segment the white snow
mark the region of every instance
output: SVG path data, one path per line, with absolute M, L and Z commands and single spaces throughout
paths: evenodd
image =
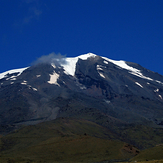
M 104 59 L 109 61 L 110 62 L 111 62 L 119 67 L 130 71 L 129 73 L 130 73 L 139 77 L 150 80 L 154 80 L 150 78 L 145 76 L 141 73 L 141 71 L 126 64 L 126 62 L 122 60 L 118 61 L 117 61 L 110 59 L 109 59 L 105 57 L 101 57 Z
M 69 75 L 70 75 L 74 76 L 76 67 L 76 64 L 78 60 L 78 57 L 74 57 L 76 58 L 66 58 L 64 63 L 61 64 L 61 67 L 62 65 L 64 69 L 66 74 Z
M 104 70 L 99 66 L 101 65 L 97 65 L 97 70 Z
M 56 67 L 52 62 L 51 66 L 52 64 L 53 68 L 57 68 Z
M 112 103 L 108 100 L 104 99 L 104 101 L 108 104 Z
M 21 84 L 26 85 L 27 85 L 27 81 L 24 80 Z
M 98 56 L 92 53 L 86 53 L 88 54 L 84 54 L 77 57 L 81 59 L 83 60 L 86 60 L 90 57 L 94 57 Z
M 10 78 L 10 80 L 16 80 L 16 78 Z
M 28 68 L 28 67 L 24 68 L 16 69 L 11 70 L 1 73 L 0 74 L 0 79 L 4 78 L 7 74 L 20 73 L 15 77 L 18 77 L 24 70 Z M 9 78 L 8 77 L 8 79 L 9 79 Z
M 27 85 L 27 83 L 26 83 L 22 83 L 20 84 Z
M 141 78 L 153 81 L 154 80 L 150 78 L 143 75 L 142 73 L 138 72 L 128 72 L 130 73 Z M 139 71 L 140 71 L 140 70 L 139 69 Z
M 30 85 L 28 85 L 29 90 L 30 89 L 34 89 L 32 90 L 36 91 L 38 90 Z
M 106 77 L 103 75 L 103 74 L 99 72 L 100 76 L 104 78 Z
M 87 60 L 90 57 L 94 57 L 98 55 L 91 53 L 86 53 L 88 54 L 84 54 L 77 57 L 67 58 L 62 58 L 61 61 L 62 62 L 61 65 L 64 69 L 66 74 L 74 76 L 76 67 L 76 64 L 79 58 L 83 60 Z M 105 60 L 103 62 L 106 64 L 108 64 L 108 62 L 112 62 L 114 64 L 118 66 L 118 68 L 123 69 L 124 69 L 128 70 L 131 74 L 139 77 L 145 79 L 158 82 L 158 83 L 163 84 L 161 81 L 158 81 L 151 78 L 143 75 L 141 72 L 141 71 L 126 64 L 126 62 L 122 60 L 118 61 L 117 61 L 110 59 L 109 59 L 105 57 L 101 57 Z M 100 68 L 101 67 L 97 67 L 99 71 Z M 54 67 L 55 69 L 55 65 L 51 65 Z
M 52 75 L 50 73 L 50 80 L 47 82 L 51 84 L 55 84 L 59 86 L 60 86 L 57 82 L 58 77 L 59 79 L 59 74 L 58 74 L 54 71 Z
M 141 87 L 143 88 L 143 87 L 140 83 L 136 82 L 134 83 Z
M 78 60 L 79 59 L 86 60 L 90 57 L 94 57 L 98 56 L 92 53 L 86 53 L 88 54 L 84 54 L 77 57 L 67 58 L 62 58 L 61 61 L 61 65 L 64 69 L 64 71 L 66 74 L 74 76 L 76 68 L 76 64 Z M 128 70 L 130 74 L 137 76 L 141 78 L 146 79 L 152 81 L 159 82 L 157 83 L 163 84 L 163 82 L 156 80 L 153 79 L 149 77 L 143 75 L 140 70 L 137 69 L 130 66 L 124 61 L 123 60 L 117 61 L 110 59 L 109 59 L 105 57 L 101 57 L 105 60 L 103 61 L 105 64 L 109 64 L 107 63 L 110 62 L 118 66 L 118 68 L 123 69 L 124 69 Z M 10 70 L 3 73 L 0 73 L 0 79 L 7 77 L 7 74 L 19 73 L 18 74 L 17 76 L 14 75 L 6 79 L 7 80 L 16 80 L 16 76 L 17 78 L 24 70 L 28 68 L 27 66 L 26 68 L 22 68 L 18 69 Z M 57 82 L 57 80 L 59 76 L 55 71 L 52 76 L 51 74 L 50 77 L 50 81 L 47 81 L 51 84 L 55 84 L 60 85 Z M 102 70 L 101 66 L 99 65 L 97 65 L 97 70 Z M 101 73 L 99 73 L 101 77 L 102 76 L 104 79 L 104 75 Z M 41 75 L 37 74 L 36 77 L 40 77 Z M 53 64 L 51 65 L 55 68 L 57 67 Z M 23 83 L 21 84 L 27 84 L 25 83 L 21 82 Z M 140 86 L 140 84 L 139 83 L 139 86 L 142 87 L 144 86 Z M 148 81 L 147 84 L 149 84 Z
M 159 92 L 159 89 L 155 89 L 157 90 L 154 90 L 154 92 Z
M 71 58 L 66 58 L 62 59 L 66 62 L 64 62 L 60 65 L 64 68 L 66 74 L 74 76 L 76 67 L 76 64 L 79 58 L 83 60 L 87 60 L 90 57 L 95 57 L 96 55 L 92 53 L 88 53 L 88 54 L 81 55 L 77 57 Z M 141 78 L 149 80 L 159 82 L 157 83 L 163 84 L 162 82 L 157 80 L 153 80 L 152 78 L 145 76 L 141 73 L 141 71 L 126 64 L 126 62 L 122 60 L 118 61 L 117 61 L 110 59 L 109 59 L 105 57 L 101 57 L 104 59 L 104 63 L 107 64 L 109 63 L 107 62 L 111 62 L 116 65 L 120 68 L 122 68 L 128 70 L 129 72 L 130 73 Z M 98 70 L 102 69 L 98 66 L 97 68 Z
M 161 81 L 156 80 L 154 80 L 160 84 L 163 84 Z
M 96 55 L 92 53 L 88 53 L 88 54 L 81 55 L 77 57 L 71 58 L 65 58 L 64 61 L 66 62 L 61 63 L 61 67 L 62 65 L 64 69 L 66 74 L 74 76 L 76 67 L 76 64 L 79 58 L 83 60 L 86 60 L 90 57 L 95 57 Z
M 107 57 L 101 57 L 104 59 L 110 62 L 111 62 L 116 65 L 124 69 L 130 70 L 131 71 L 138 72 L 140 71 L 135 68 L 129 66 L 124 62 L 126 61 L 120 60 L 121 61 L 116 61 L 111 59 L 105 58 Z
M 104 63 L 107 64 L 108 64 L 108 62 L 104 60 Z
M 153 81 L 157 82 L 161 84 L 163 84 L 161 81 L 155 80 L 149 77 L 144 76 L 141 72 L 141 71 L 126 64 L 126 62 L 122 60 L 118 61 L 112 60 L 105 57 L 101 57 L 104 59 L 110 62 L 111 62 L 121 68 L 128 70 L 129 72 L 130 73 L 141 78 Z
M 33 90 L 36 91 L 37 91 L 37 89 L 32 87 Z
M 104 71 L 103 70 L 100 65 L 97 65 L 97 70 L 100 76 L 104 78 L 106 77 L 98 70 Z
M 159 96 L 162 100 L 162 96 L 160 95 Z

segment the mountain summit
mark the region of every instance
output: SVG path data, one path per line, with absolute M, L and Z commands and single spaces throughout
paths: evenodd
M 77 118 L 89 120 L 113 130 L 115 129 L 115 126 L 124 126 L 134 124 L 138 124 L 154 127 L 162 127 L 163 123 L 163 114 L 162 110 L 163 106 L 163 76 L 149 70 L 135 63 L 123 61 L 116 61 L 90 53 L 72 58 L 68 58 L 54 59 L 49 63 L 44 62 L 28 67 L 20 69 L 11 70 L 0 74 L 0 115 L 1 133 L 5 133 L 22 125 L 29 125 L 51 120 L 61 117 Z

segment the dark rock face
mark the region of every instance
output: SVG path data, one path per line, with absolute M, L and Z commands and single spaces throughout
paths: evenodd
M 138 69 L 142 75 L 138 74 L 132 74 L 129 70 L 122 68 L 111 62 L 107 61 L 103 58 L 99 56 L 91 57 L 86 60 L 78 59 L 74 76 L 69 75 L 64 72 L 64 68 L 60 65 L 56 66 L 56 67 L 49 64 L 39 64 L 28 68 L 13 81 L 11 76 L 15 76 L 19 73 L 9 74 L 0 80 L 1 85 L 0 90 L 0 122 L 1 126 L 17 126 L 21 124 L 33 124 L 54 119 L 58 117 L 68 117 L 81 118 L 93 121 L 107 127 L 130 124 L 134 123 L 137 124 L 142 124 L 150 126 L 162 126 L 163 122 L 163 98 L 163 76 L 146 69 L 139 65 L 134 63 L 126 62 L 128 66 Z M 51 77 L 55 72 L 56 74 L 54 83 L 49 82 Z

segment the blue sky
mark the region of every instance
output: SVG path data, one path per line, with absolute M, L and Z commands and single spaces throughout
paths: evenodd
M 0 0 L 0 72 L 16 68 L 20 68 L 28 66 L 35 60 L 43 55 L 47 55 L 52 52 L 59 53 L 68 57 L 73 57 L 90 52 L 116 60 L 123 60 L 138 63 L 144 67 L 163 75 L 163 0 L 45 0 Z

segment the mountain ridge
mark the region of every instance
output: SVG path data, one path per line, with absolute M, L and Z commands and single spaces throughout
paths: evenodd
M 109 124 L 113 124 L 112 126 L 128 124 L 141 124 L 154 127 L 162 127 L 163 121 L 163 115 L 162 111 L 163 101 L 163 76 L 153 72 L 135 63 L 122 61 L 116 61 L 90 53 L 72 58 L 54 58 L 50 61 L 46 62 L 40 62 L 32 66 L 20 69 L 12 70 L 0 74 L 0 120 L 1 126 L 9 125 L 15 127 L 22 125 L 36 124 L 42 122 L 55 119 L 59 117 L 78 117 L 93 121 L 106 127 L 110 127 Z

